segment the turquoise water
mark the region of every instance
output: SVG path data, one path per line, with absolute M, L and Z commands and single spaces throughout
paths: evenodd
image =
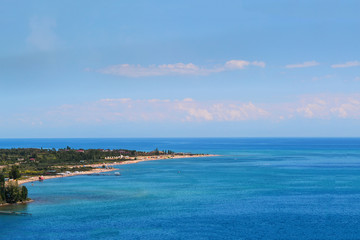
M 26 185 L 29 189 L 29 194 L 36 202 L 23 206 L 10 207 L 9 209 L 31 213 L 33 216 L 0 216 L 0 239 L 360 239 L 360 139 L 258 139 L 28 139 L 0 140 L 0 147 L 54 147 L 59 148 L 69 146 L 79 148 L 126 148 L 142 150 L 151 150 L 155 148 L 182 151 L 201 152 L 222 154 L 222 156 L 207 158 L 173 159 L 118 166 L 121 176 L 81 176 L 53 179 Z

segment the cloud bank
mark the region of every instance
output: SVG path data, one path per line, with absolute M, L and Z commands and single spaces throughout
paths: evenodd
M 360 62 L 358 61 L 349 61 L 349 62 L 338 64 L 334 64 L 330 66 L 333 68 L 344 68 L 353 67 L 360 66 Z
M 214 66 L 209 68 L 201 66 L 198 66 L 192 63 L 178 63 L 172 64 L 152 65 L 148 66 L 125 64 L 113 65 L 95 71 L 100 73 L 105 74 L 115 75 L 129 77 L 144 77 L 155 76 L 178 75 L 207 75 L 220 72 L 236 70 L 244 69 L 251 66 L 259 67 L 263 68 L 267 65 L 261 61 L 251 61 L 253 62 L 242 60 L 231 60 L 222 65 Z
M 79 104 L 57 106 L 47 110 L 32 110 L 17 116 L 8 116 L 12 122 L 16 119 L 23 124 L 36 125 L 69 126 L 78 124 L 95 125 L 113 123 L 134 122 L 232 122 L 255 121 L 260 120 L 273 122 L 286 121 L 291 121 L 295 119 L 360 119 L 360 95 L 329 95 L 324 95 L 304 96 L 293 102 L 281 103 L 272 103 L 228 101 L 198 101 L 188 98 L 180 100 L 160 99 L 142 99 L 144 100 L 126 98 L 106 99 Z
M 145 66 L 138 64 L 137 65 L 131 64 L 121 64 L 108 66 L 100 69 L 95 70 L 88 68 L 84 70 L 89 71 L 94 71 L 103 74 L 120 76 L 137 78 L 138 77 L 164 76 L 187 75 L 209 75 L 214 73 L 218 73 L 228 71 L 242 70 L 251 67 L 257 67 L 264 68 L 266 67 L 266 63 L 262 61 L 231 60 L 230 60 L 223 64 L 210 67 L 196 65 L 192 63 L 181 63 L 169 64 L 153 65 Z M 320 65 L 320 62 L 314 61 L 308 61 L 301 63 L 284 65 L 288 69 L 303 68 L 314 67 Z M 331 65 L 332 68 L 344 68 L 360 66 L 360 61 L 350 61 L 345 63 Z

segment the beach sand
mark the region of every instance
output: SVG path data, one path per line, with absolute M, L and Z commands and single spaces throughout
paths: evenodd
M 62 175 L 42 176 L 43 178 L 41 181 L 49 179 L 65 177 L 68 177 L 80 175 L 84 175 L 98 173 L 107 172 L 117 170 L 114 168 L 104 169 L 100 168 L 96 168 L 89 171 L 83 171 L 75 173 L 66 174 Z M 34 176 L 36 177 L 31 177 L 26 179 L 18 180 L 18 184 L 20 185 L 25 183 L 37 181 L 40 181 L 39 176 Z

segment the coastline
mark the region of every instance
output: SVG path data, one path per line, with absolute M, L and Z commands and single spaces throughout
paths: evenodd
M 133 164 L 141 162 L 150 161 L 163 160 L 174 159 L 189 158 L 208 157 L 213 157 L 218 156 L 220 155 L 208 154 L 195 154 L 193 155 L 173 155 L 175 156 L 170 155 L 150 156 L 145 156 L 137 157 L 137 159 L 132 158 L 128 160 L 119 162 L 107 163 L 106 162 L 105 165 L 110 166 L 122 165 L 129 164 Z M 84 165 L 87 167 L 100 167 L 104 164 L 91 164 L 89 165 Z M 75 166 L 78 167 L 80 166 Z
M 188 158 L 207 157 L 211 157 L 218 156 L 220 155 L 207 154 L 209 155 L 199 154 L 195 154 L 193 155 L 176 155 L 172 156 L 172 155 L 149 156 L 139 157 L 135 160 L 134 158 L 125 161 L 109 163 L 93 164 L 85 165 L 87 167 L 95 167 L 95 169 L 89 170 L 91 171 L 86 171 L 74 173 L 63 175 L 43 176 L 43 177 L 42 181 L 50 179 L 68 177 L 98 173 L 108 172 L 116 170 L 116 168 L 97 168 L 98 167 L 102 167 L 103 165 L 110 166 L 122 165 L 129 164 L 133 164 L 141 162 L 150 161 L 162 160 L 175 159 Z M 34 177 L 31 177 L 26 179 L 18 180 L 18 184 L 21 185 L 26 183 L 40 181 L 38 176 Z M 71 165 L 71 167 L 78 167 L 83 166 L 83 165 Z
M 45 176 L 44 175 L 42 180 L 39 180 L 39 178 L 38 176 L 32 177 L 25 179 L 19 180 L 17 181 L 19 185 L 21 185 L 25 183 L 40 181 L 44 181 L 45 180 L 57 178 L 68 177 L 74 176 L 91 174 L 98 173 L 113 171 L 116 169 L 114 168 L 102 169 L 98 168 L 100 169 L 93 169 L 89 171 L 78 172 L 76 173 L 72 173 L 64 175 L 59 175 Z
M 30 199 L 22 202 L 12 203 L 0 203 L 0 207 L 11 206 L 16 205 L 20 205 L 30 203 L 35 201 L 32 199 Z

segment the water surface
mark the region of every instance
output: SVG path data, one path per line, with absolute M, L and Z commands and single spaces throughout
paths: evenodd
M 242 139 L 227 139 L 26 139 L 0 140 L 0 147 L 27 147 L 62 148 L 68 145 L 75 148 L 124 148 L 141 150 L 164 149 L 222 154 L 218 157 L 163 160 L 118 166 L 121 176 L 80 176 L 47 180 L 41 183 L 27 184 L 30 196 L 36 201 L 24 206 L 9 207 L 14 210 L 32 213 L 29 217 L 0 216 L 0 239 L 199 239 L 360 239 L 360 139 Z

